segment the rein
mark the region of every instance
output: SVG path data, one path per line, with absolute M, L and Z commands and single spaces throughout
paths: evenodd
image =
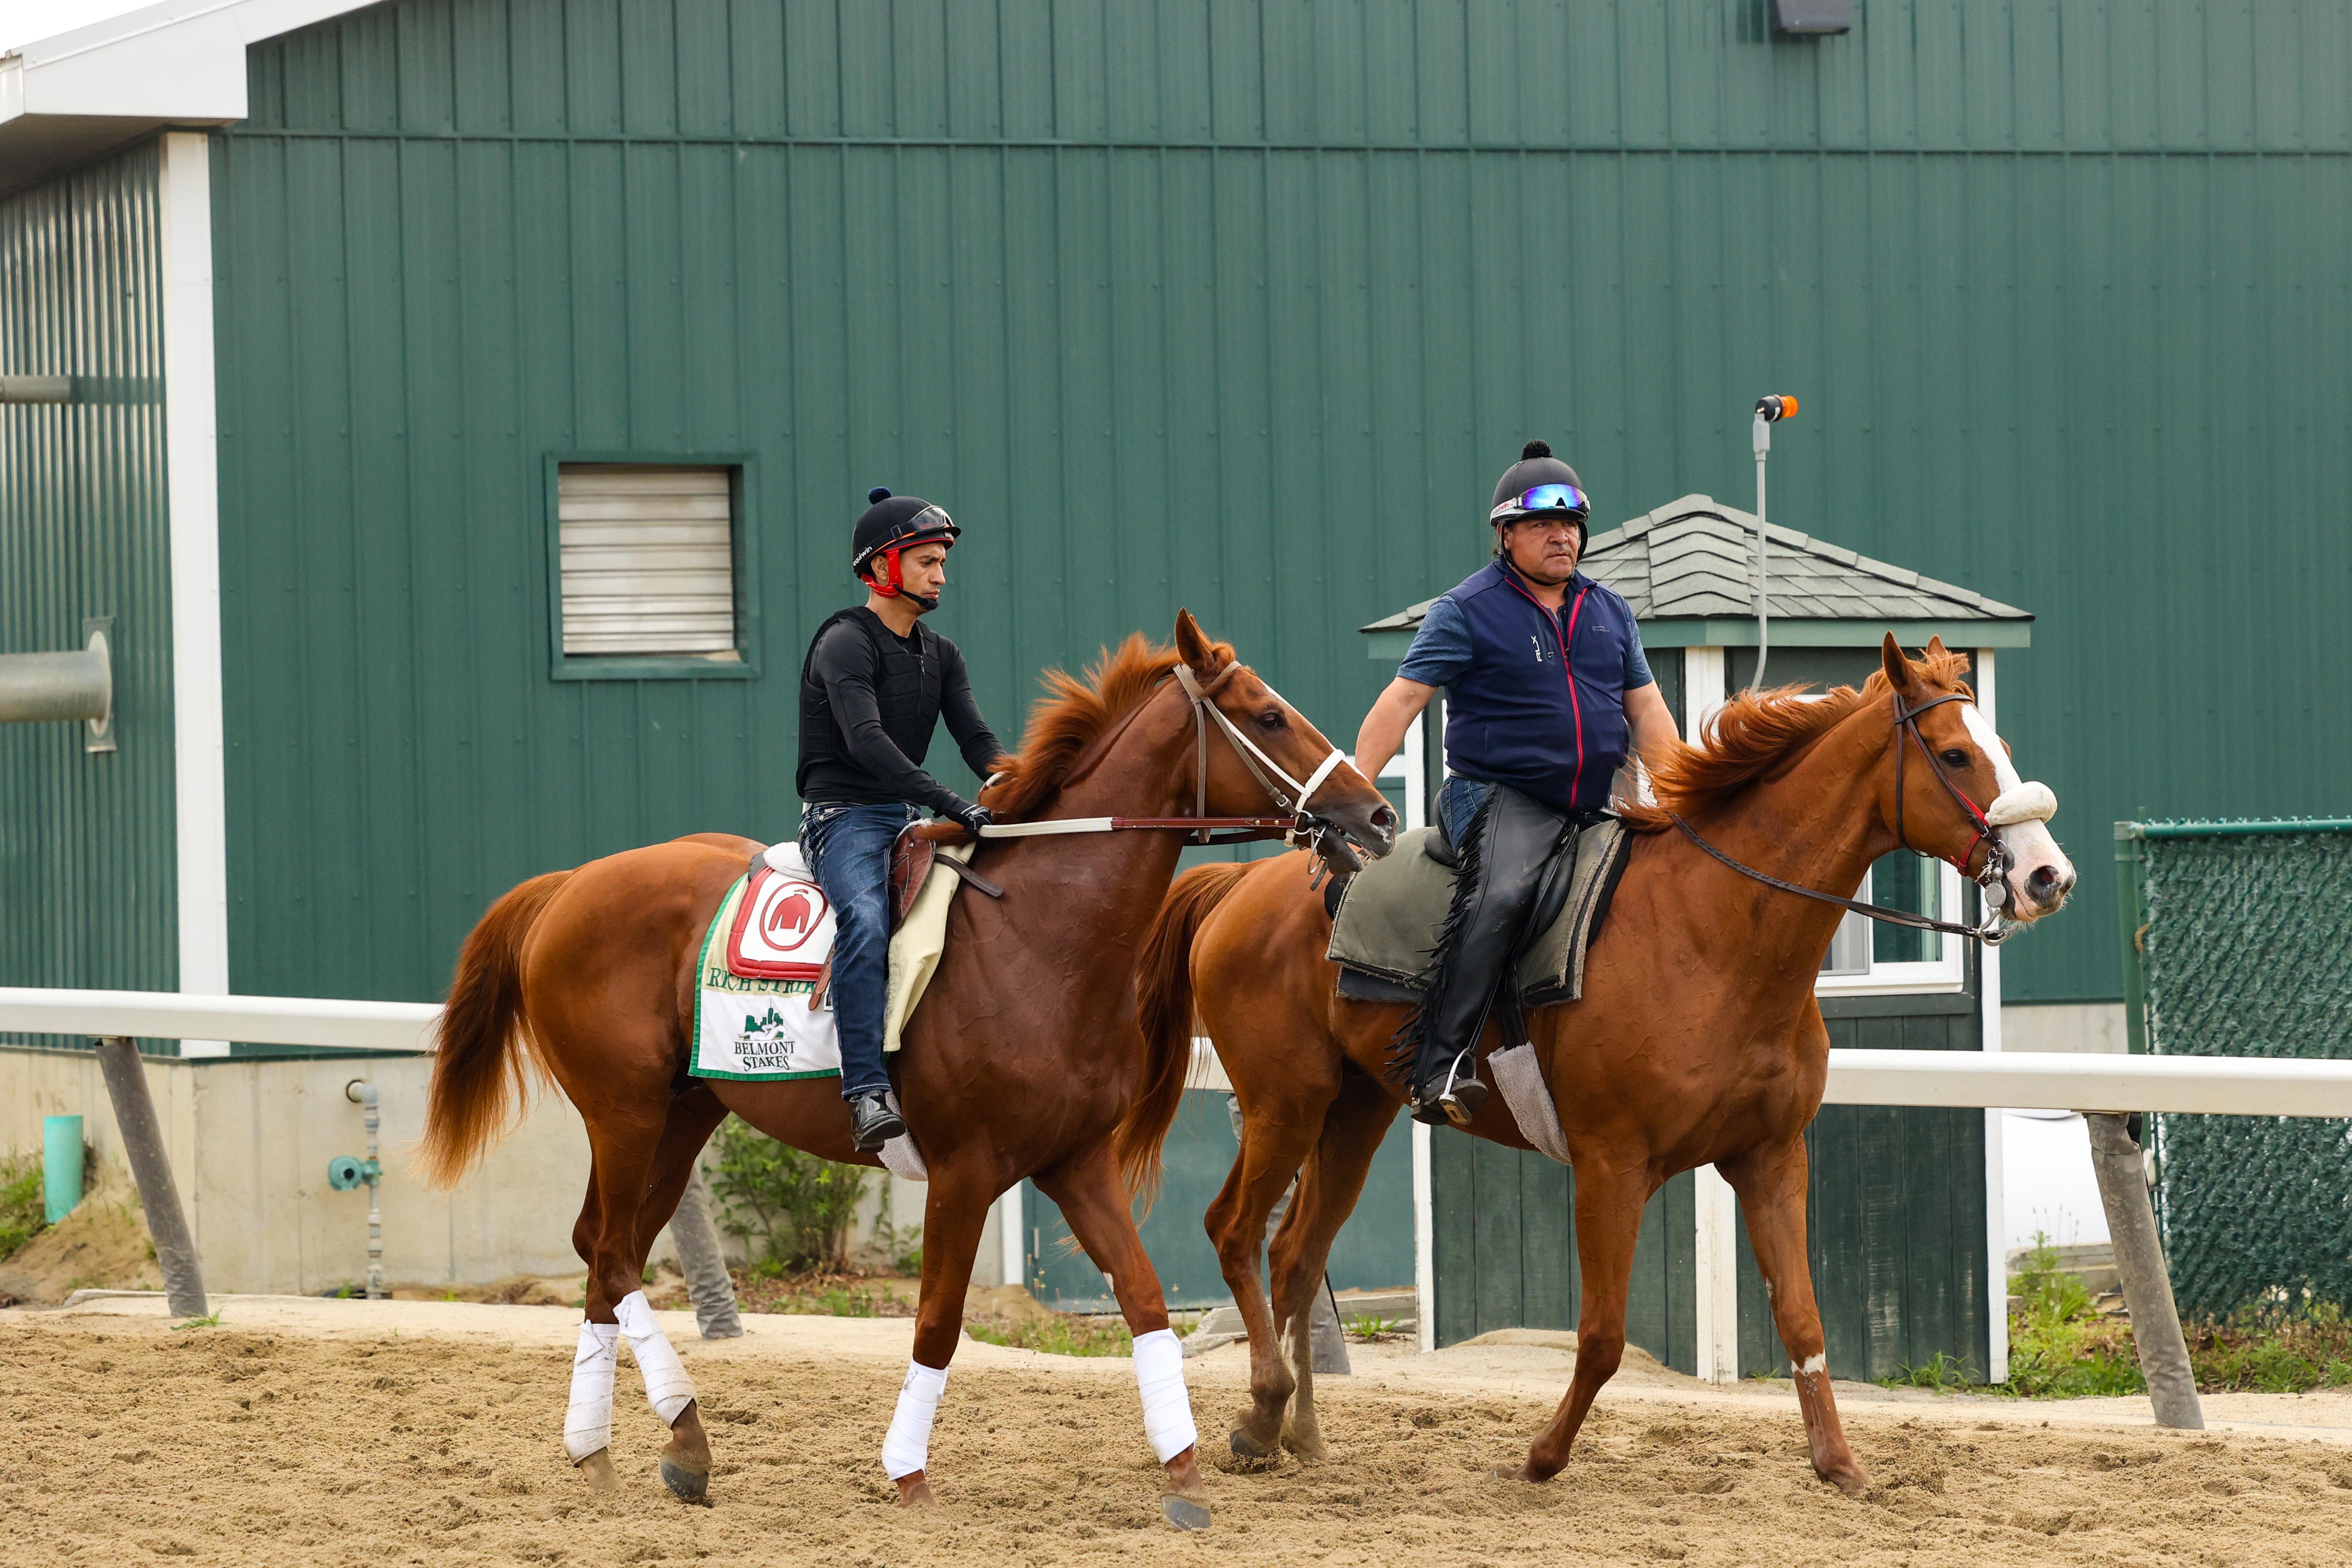
M 1962 693 L 1946 694 L 1906 710 L 1899 692 L 1894 698 L 1895 726 L 1916 742 L 1935 777 L 1976 826 L 1976 837 L 1966 851 L 1949 862 L 1978 885 L 1985 899 L 1986 916 L 1981 925 L 1972 926 L 1839 896 L 1784 880 L 1739 862 L 1706 839 L 1677 813 L 1668 812 L 1671 820 L 1687 838 L 1719 862 L 1747 877 L 1775 889 L 1837 907 L 1877 921 L 1963 937 L 1996 947 L 2012 932 L 2002 923 L 2010 856 L 1985 812 L 1954 784 L 1924 740 L 1917 722 L 1920 715 L 1944 703 L 1970 700 Z M 1904 822 L 1904 760 L 1906 752 L 1900 734 L 1896 737 L 1895 829 L 1900 846 L 1912 853 Z M 1965 867 L 1979 844 L 1989 847 L 1984 868 L 1971 877 Z
M 1102 816 L 988 825 L 979 830 L 982 838 L 1011 838 L 1125 831 L 1180 831 L 1197 835 L 1196 842 L 1206 845 L 1257 841 L 1278 837 L 1296 845 L 1303 838 L 1318 850 L 1328 827 L 1314 824 L 1306 807 L 1315 794 L 1346 758 L 1336 747 L 1305 781 L 1297 779 L 1256 745 L 1213 704 L 1209 695 L 1242 667 L 1235 661 L 1204 687 L 1181 661 L 1172 669 L 1192 708 L 1196 737 L 1196 812 L 1191 816 Z M 1213 720 L 1244 764 L 1286 816 L 1209 816 L 1206 812 L 1209 721 Z

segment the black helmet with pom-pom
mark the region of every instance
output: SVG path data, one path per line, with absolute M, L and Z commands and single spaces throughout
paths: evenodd
M 869 506 L 855 524 L 853 539 L 853 571 L 887 597 L 900 592 L 898 552 L 925 542 L 941 542 L 952 545 L 961 531 L 942 508 L 914 496 L 895 496 L 886 488 L 877 487 L 868 492 Z M 878 556 L 884 557 L 878 571 L 870 571 Z
M 1539 439 L 1527 442 L 1520 460 L 1507 470 L 1496 486 L 1489 516 L 1489 522 L 1498 527 L 1533 517 L 1565 516 L 1579 523 L 1580 539 L 1589 539 L 1590 504 L 1574 468 L 1554 456 L 1549 443 Z

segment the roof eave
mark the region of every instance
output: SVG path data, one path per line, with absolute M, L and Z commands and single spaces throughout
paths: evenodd
M 117 147 L 173 126 L 210 127 L 241 121 L 247 114 L 246 48 L 257 42 L 376 4 L 380 0 L 166 0 L 81 27 L 23 44 L 0 60 L 0 195 L 30 187 Z

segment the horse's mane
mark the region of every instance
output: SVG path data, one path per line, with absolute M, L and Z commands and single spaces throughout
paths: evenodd
M 1742 692 L 1727 702 L 1705 726 L 1703 748 L 1676 742 L 1666 760 L 1649 773 L 1655 805 L 1622 804 L 1620 816 L 1637 832 L 1656 832 L 1671 826 L 1673 814 L 1688 817 L 1730 802 L 1753 784 L 1774 772 L 1859 709 L 1886 696 L 1889 687 L 1884 670 L 1873 673 L 1860 689 L 1841 686 L 1816 699 L 1793 685 L 1761 693 Z M 1937 688 L 1967 689 L 1961 679 L 1969 665 L 1966 654 L 1937 648 L 1913 663 L 1911 668 Z
M 1017 822 L 1042 808 L 1070 776 L 1094 743 L 1150 698 L 1181 658 L 1172 647 L 1150 644 L 1140 634 L 1132 634 L 1115 650 L 1106 647 L 1079 678 L 1055 668 L 1042 677 L 1046 691 L 1033 705 L 1020 751 L 995 763 L 1001 780 L 983 793 L 983 801 L 998 817 Z M 1230 644 L 1213 645 L 1221 664 L 1235 657 Z

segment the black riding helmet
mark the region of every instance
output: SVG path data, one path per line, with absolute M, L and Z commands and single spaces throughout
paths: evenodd
M 899 552 L 923 542 L 941 541 L 952 546 L 961 530 L 943 509 L 915 496 L 894 496 L 886 487 L 868 491 L 869 508 L 857 519 L 853 534 L 853 571 L 887 598 L 903 591 L 898 560 Z M 909 595 L 928 609 L 936 607 L 936 603 Z M 882 557 L 878 571 L 868 574 L 877 556 Z
M 1554 456 L 1548 443 L 1540 439 L 1527 442 L 1520 460 L 1506 471 L 1496 487 L 1488 521 L 1496 527 L 1532 517 L 1566 514 L 1580 525 L 1580 554 L 1589 538 L 1590 504 L 1574 468 Z

